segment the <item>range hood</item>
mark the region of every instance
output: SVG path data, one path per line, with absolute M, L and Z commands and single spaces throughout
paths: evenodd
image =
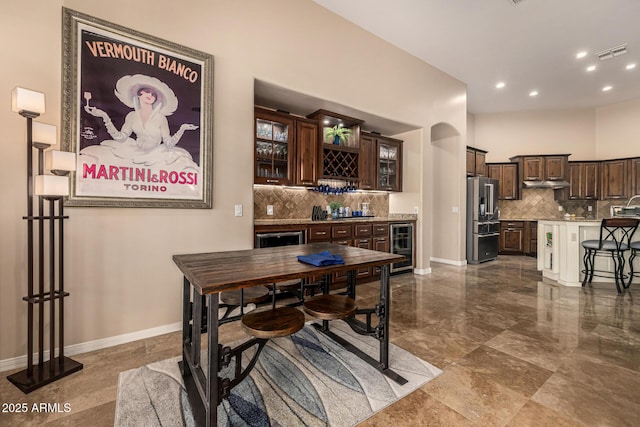
M 523 183 L 523 188 L 543 188 L 560 189 L 565 188 L 570 186 L 569 182 L 562 180 L 524 180 Z

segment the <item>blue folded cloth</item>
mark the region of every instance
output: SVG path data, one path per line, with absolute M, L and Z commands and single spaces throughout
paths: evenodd
M 333 255 L 328 251 L 324 251 L 316 254 L 314 254 L 297 256 L 298 261 L 302 262 L 316 266 L 324 266 L 338 264 L 344 264 L 344 261 L 340 255 Z

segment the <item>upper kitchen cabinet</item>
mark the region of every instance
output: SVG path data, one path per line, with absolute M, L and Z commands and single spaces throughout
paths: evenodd
M 626 199 L 631 196 L 632 188 L 632 183 L 630 177 L 630 172 L 632 161 L 629 159 L 617 159 L 613 160 L 608 160 L 601 162 L 602 171 L 601 176 L 601 199 Z
M 318 153 L 319 159 L 319 178 L 338 179 L 355 182 L 359 180 L 360 126 L 364 121 L 325 110 L 319 110 L 306 117 L 318 121 L 319 127 L 318 133 L 319 145 Z
M 600 162 L 579 162 L 569 162 L 568 171 L 568 175 L 569 187 L 562 192 L 562 199 L 577 200 L 593 200 L 598 199 L 599 195 L 600 185 L 599 173 L 600 169 Z
M 640 194 L 640 158 L 630 158 L 631 168 L 631 196 Z
M 255 168 L 254 183 L 263 184 L 313 186 L 317 184 L 318 156 L 318 125 L 317 121 L 287 114 L 258 107 L 255 107 Z
M 520 187 L 518 173 L 518 163 L 486 163 L 488 177 L 499 181 L 499 199 L 504 200 L 515 200 L 520 199 Z
M 467 146 L 466 163 L 466 172 L 467 176 L 487 176 L 486 157 L 487 151 L 481 150 L 473 147 Z
M 295 147 L 293 142 L 295 131 L 295 120 L 287 115 L 256 107 L 254 111 L 255 117 L 255 148 L 254 183 L 268 184 L 291 185 L 294 179 L 292 166 L 295 158 Z
M 378 165 L 377 170 L 377 189 L 391 191 L 402 191 L 402 145 L 403 141 L 385 137 L 378 137 L 377 140 Z
M 562 181 L 567 179 L 568 158 L 569 154 L 558 154 L 556 155 L 520 156 L 509 158 L 513 162 L 518 162 L 520 179 L 522 182 L 527 181 Z
M 362 132 L 360 139 L 360 153 L 359 170 L 360 174 L 359 189 L 365 189 L 391 191 L 402 191 L 402 147 L 403 141 L 387 137 L 374 133 Z
M 375 135 L 364 132 L 362 132 L 360 139 L 359 168 L 359 189 L 368 190 L 372 190 L 376 188 L 377 150 Z
M 319 150 L 318 127 L 317 121 L 306 119 L 296 118 L 296 132 L 295 137 L 296 155 L 295 164 L 296 168 L 295 177 L 295 184 L 302 186 L 314 186 L 317 184 L 318 172 L 318 154 Z

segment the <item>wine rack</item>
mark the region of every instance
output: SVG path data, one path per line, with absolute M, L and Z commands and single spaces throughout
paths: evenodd
M 323 178 L 358 180 L 358 149 L 340 146 L 331 145 L 327 144 L 323 149 L 323 168 L 322 172 Z

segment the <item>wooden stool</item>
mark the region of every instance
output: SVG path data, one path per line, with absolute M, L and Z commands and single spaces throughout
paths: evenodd
M 247 314 L 243 315 L 241 321 L 243 329 L 249 334 L 257 338 L 267 339 L 286 336 L 293 334 L 304 327 L 305 317 L 301 311 L 291 307 L 283 306 L 264 311 L 254 311 Z
M 223 292 L 220 295 L 220 301 L 225 304 L 235 306 L 246 305 L 250 303 L 259 303 L 268 299 L 269 293 L 269 289 L 265 287 L 260 286 L 254 287 Z
M 331 295 L 327 294 L 313 297 L 306 299 L 303 306 L 305 312 L 311 316 L 324 320 L 332 320 L 343 319 L 352 316 L 357 310 L 357 306 L 354 299 L 343 295 Z

